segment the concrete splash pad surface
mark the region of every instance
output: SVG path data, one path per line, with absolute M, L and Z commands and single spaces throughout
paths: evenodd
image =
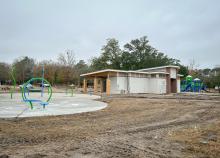
M 98 101 L 93 100 L 96 99 L 100 98 L 100 96 L 91 95 L 83 94 L 76 94 L 72 97 L 65 95 L 65 93 L 54 93 L 50 102 L 49 105 L 47 105 L 45 109 L 40 105 L 38 103 L 34 103 L 34 109 L 32 110 L 28 104 L 22 101 L 21 94 L 18 93 L 14 94 L 13 99 L 10 99 L 10 94 L 0 94 L 0 118 L 26 117 L 43 116 L 60 115 L 73 114 L 77 113 L 88 112 L 99 110 L 105 108 L 108 104 Z

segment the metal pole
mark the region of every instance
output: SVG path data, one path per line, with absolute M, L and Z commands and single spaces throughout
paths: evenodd
M 16 87 L 16 82 L 14 70 L 14 67 L 12 67 L 10 74 L 11 75 L 13 82 L 12 80 L 13 84 L 13 89 L 10 89 L 11 97 L 12 100 L 13 96 L 14 91 L 15 93 Z
M 44 85 L 44 64 L 42 67 L 42 77 L 41 90 L 41 97 L 43 97 Z

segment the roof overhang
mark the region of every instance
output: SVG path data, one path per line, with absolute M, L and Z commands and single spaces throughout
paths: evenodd
M 177 76 L 182 77 L 183 77 L 185 76 L 181 74 L 177 74 Z
M 150 68 L 140 69 L 136 71 L 141 71 L 152 70 L 157 69 L 170 68 L 180 69 L 180 67 L 178 66 L 172 65 L 168 65 L 166 66 L 154 67 Z
M 112 69 L 104 69 L 106 70 L 102 70 L 88 73 L 82 74 L 79 76 L 83 77 L 87 77 L 102 76 L 106 76 L 110 75 L 111 77 L 111 74 L 123 73 L 127 73 L 127 74 L 131 73 L 142 74 L 168 74 L 170 73 L 162 72 L 148 72 L 132 71 L 118 70 Z

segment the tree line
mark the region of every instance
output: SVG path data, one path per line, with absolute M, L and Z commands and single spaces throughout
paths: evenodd
M 114 38 L 107 39 L 106 43 L 101 49 L 101 54 L 97 57 L 90 58 L 90 62 L 86 63 L 84 60 L 80 60 L 76 63 L 76 59 L 72 50 L 67 50 L 63 53 L 59 54 L 57 61 L 45 60 L 38 62 L 31 58 L 26 56 L 16 59 L 11 65 L 6 63 L 0 63 L 0 80 L 2 83 L 6 83 L 10 84 L 11 81 L 9 72 L 14 68 L 15 76 L 18 84 L 21 84 L 33 77 L 38 77 L 42 75 L 42 65 L 44 65 L 45 71 L 45 77 L 52 85 L 57 84 L 71 84 L 80 85 L 81 81 L 80 74 L 98 70 L 107 69 L 132 70 L 136 70 L 144 68 L 148 68 L 157 66 L 174 65 L 180 66 L 180 70 L 179 73 L 185 76 L 189 73 L 188 68 L 180 63 L 180 60 L 175 59 L 169 57 L 155 48 L 150 45 L 148 40 L 146 36 L 145 36 L 132 40 L 124 45 L 123 48 L 120 48 L 119 41 Z
M 45 60 L 38 62 L 31 58 L 26 56 L 24 57 L 20 57 L 14 61 L 11 65 L 6 63 L 0 63 L 0 78 L 1 84 L 11 84 L 12 80 L 11 81 L 10 71 L 11 73 L 13 68 L 14 76 L 16 79 L 17 84 L 22 84 L 28 80 L 34 77 L 41 77 L 42 75 L 42 69 L 44 65 L 44 78 L 48 80 L 52 85 L 57 84 L 79 84 L 80 82 L 80 75 L 81 73 L 85 73 L 89 71 L 89 67 L 88 66 L 83 60 L 79 60 L 77 63 L 74 56 L 74 54 L 71 50 L 67 50 L 65 53 L 61 53 L 58 57 L 58 60 L 56 61 L 49 60 Z
M 194 78 L 198 78 L 201 79 L 208 88 L 214 88 L 216 85 L 219 89 L 219 94 L 220 92 L 220 67 L 215 67 L 217 68 L 209 69 L 210 68 L 202 69 L 195 69 L 190 72 L 190 73 Z

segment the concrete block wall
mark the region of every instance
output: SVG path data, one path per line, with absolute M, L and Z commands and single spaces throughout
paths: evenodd
M 128 93 L 128 89 L 126 88 L 128 88 L 127 77 L 117 77 L 117 88 L 119 92 L 119 93 L 124 92 L 124 93 Z
M 177 77 L 177 72 L 175 68 L 171 68 L 170 71 L 170 78 L 176 79 Z
M 130 77 L 130 93 L 148 93 L 149 89 L 148 90 L 149 86 L 148 88 L 149 79 L 147 78 L 140 78 Z
M 151 78 L 148 84 L 149 88 L 148 94 L 149 93 L 163 94 L 166 93 L 166 79 L 164 78 Z
M 181 91 L 180 87 L 181 81 L 180 79 L 177 79 L 177 93 L 180 93 Z
M 110 79 L 110 84 L 111 82 L 110 87 L 110 93 L 113 94 L 119 94 L 117 86 L 117 77 L 112 77 L 108 78 Z
M 161 94 L 166 93 L 166 79 L 164 78 L 146 78 L 128 77 L 110 77 L 111 84 L 111 88 L 110 90 L 111 94 L 120 94 L 123 90 L 126 94 L 129 90 L 130 93 L 154 93 Z M 128 86 L 129 84 L 129 88 Z

